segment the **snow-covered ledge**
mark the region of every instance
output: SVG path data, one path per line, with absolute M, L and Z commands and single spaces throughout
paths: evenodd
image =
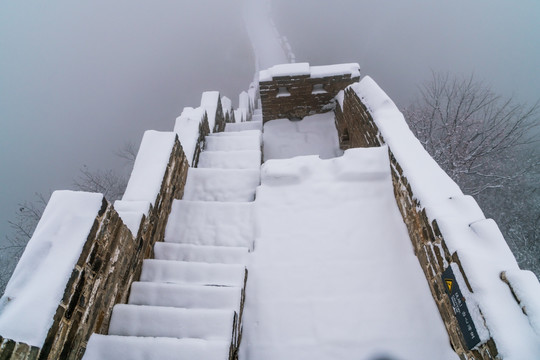
M 12 276 L 0 301 L 0 336 L 19 342 L 27 343 L 32 346 L 41 347 L 53 322 L 58 305 L 61 301 L 69 279 L 95 222 L 102 214 L 107 205 L 102 194 L 67 191 L 54 191 L 41 219 L 20 260 Z
M 519 269 L 517 262 L 494 221 L 486 218 L 473 198 L 464 194 L 424 149 L 408 127 L 404 118 L 394 103 L 371 78 L 366 77 L 358 83 L 352 85 L 337 95 L 336 120 L 343 147 L 372 146 L 387 144 L 389 148 L 396 198 L 418 257 L 448 330 L 451 342 L 457 353 L 482 359 L 540 359 L 540 296 L 540 284 L 532 273 Z M 455 315 L 456 304 L 450 301 L 453 281 L 458 284 L 477 333 L 465 327 L 467 340 L 459 324 L 459 314 Z
M 105 200 L 102 194 L 67 191 L 58 191 L 53 194 L 35 231 L 0 301 L 0 359 L 80 359 L 91 333 L 107 333 L 112 308 L 117 302 L 126 303 L 131 282 L 137 279 L 140 273 L 143 259 L 151 256 L 155 242 L 163 239 L 166 224 L 173 200 L 181 198 L 189 166 L 176 134 L 151 131 L 145 134 L 123 200 L 116 202 L 118 210 Z

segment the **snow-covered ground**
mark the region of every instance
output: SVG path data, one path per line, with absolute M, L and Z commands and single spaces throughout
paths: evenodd
M 318 155 L 324 159 L 331 158 L 342 155 L 343 151 L 339 147 L 339 143 L 334 122 L 334 117 L 327 114 L 319 114 L 306 117 L 301 121 L 291 121 L 287 119 L 278 119 L 267 122 L 264 127 L 263 140 L 263 150 L 264 160 L 275 159 L 284 159 L 304 155 Z
M 287 120 L 270 121 L 264 126 L 264 159 L 282 158 L 266 161 L 261 170 L 261 185 L 258 189 L 255 203 L 257 227 L 257 237 L 250 258 L 241 359 L 375 359 L 384 356 L 393 359 L 458 359 L 450 347 L 447 334 L 413 250 L 393 195 L 387 148 L 352 149 L 345 152 L 344 156 L 325 160 L 319 159 L 339 155 L 336 132 L 333 126 L 333 112 L 291 123 Z M 287 159 L 301 154 L 315 154 Z

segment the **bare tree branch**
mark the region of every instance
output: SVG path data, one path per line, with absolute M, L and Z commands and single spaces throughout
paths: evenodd
M 495 218 L 521 265 L 534 271 L 540 277 L 540 191 L 540 151 L 538 145 L 540 131 L 539 126 L 540 101 L 530 106 L 515 103 L 512 98 L 505 99 L 495 93 L 472 76 L 468 78 L 459 78 L 444 74 L 432 73 L 432 79 L 420 87 L 420 98 L 403 111 L 411 129 L 426 149 L 439 164 L 460 186 L 467 193 L 475 196 L 486 213 Z

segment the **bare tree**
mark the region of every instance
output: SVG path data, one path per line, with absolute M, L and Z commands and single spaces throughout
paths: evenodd
M 5 236 L 4 246 L 0 246 L 0 293 L 3 293 L 9 279 L 28 241 L 31 237 L 47 204 L 49 196 L 45 196 L 40 193 L 36 193 L 34 201 L 28 201 L 18 204 L 18 211 L 15 212 L 13 219 L 8 222 L 11 229 L 11 233 Z M 122 174 L 114 170 L 91 170 L 84 164 L 73 184 L 74 190 L 102 193 L 110 202 L 119 199 L 124 193 L 127 183 L 127 176 Z M 132 142 L 126 142 L 121 149 L 116 152 L 117 156 L 125 160 L 127 166 L 132 167 L 138 151 Z
M 115 155 L 124 160 L 128 166 L 132 167 L 136 158 L 138 150 L 136 146 L 133 142 L 129 141 L 124 143 L 124 144 L 120 149 L 115 152 Z
M 430 154 L 439 164 L 460 186 L 465 192 L 474 196 L 488 216 L 493 217 L 498 223 L 521 265 L 534 271 L 540 277 L 540 241 L 537 224 L 540 220 L 540 195 L 538 191 L 540 159 L 538 148 L 540 102 L 530 106 L 515 103 L 512 98 L 503 98 L 473 77 L 459 78 L 444 74 L 433 73 L 432 79 L 420 87 L 420 97 L 403 111 L 411 129 Z
M 0 248 L 0 280 L 0 292 L 3 292 L 6 285 L 28 241 L 32 235 L 39 221 L 47 203 L 50 193 L 47 197 L 40 193 L 34 193 L 35 197 L 34 201 L 27 201 L 18 204 L 18 209 L 15 213 L 13 219 L 7 222 L 12 231 L 10 235 L 6 235 L 4 243 Z
M 518 166 L 510 171 L 508 162 L 515 162 L 515 150 L 538 140 L 534 135 L 533 128 L 538 126 L 539 102 L 530 107 L 515 103 L 511 98 L 505 100 L 480 82 L 476 81 L 473 76 L 463 79 L 434 73 L 432 79 L 420 88 L 420 98 L 407 108 L 404 112 L 411 128 L 426 149 L 449 175 L 468 193 L 476 195 L 490 188 L 499 187 L 525 173 L 538 164 L 538 159 L 528 159 L 527 163 L 514 164 Z
M 100 170 L 90 171 L 85 164 L 80 170 L 79 176 L 74 180 L 73 185 L 76 190 L 91 192 L 102 193 L 110 202 L 121 198 L 126 187 L 127 183 L 127 178 L 119 174 L 113 170 Z

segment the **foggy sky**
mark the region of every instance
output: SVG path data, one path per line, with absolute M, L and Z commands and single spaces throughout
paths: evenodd
M 11 0 L 0 2 L 0 221 L 0 238 L 4 238 L 8 220 L 17 209 L 17 202 L 32 199 L 33 192 L 69 188 L 83 163 L 91 169 L 121 167 L 122 163 L 113 153 L 126 141 L 139 142 L 145 129 L 170 131 L 184 106 L 198 106 L 202 90 L 219 90 L 237 105 L 237 94 L 248 87 L 254 73 L 254 60 L 242 18 L 242 0 L 153 1 L 129 0 L 75 2 L 66 0 L 32 1 Z M 273 16 L 280 33 L 287 36 L 298 61 L 308 61 L 313 65 L 359 61 L 363 75 L 371 75 L 400 107 L 412 100 L 420 82 L 429 78 L 432 70 L 475 76 L 488 82 L 498 92 L 531 103 L 540 98 L 540 2 L 533 0 L 479 0 L 475 1 L 391 0 L 366 1 L 360 0 L 273 0 Z

